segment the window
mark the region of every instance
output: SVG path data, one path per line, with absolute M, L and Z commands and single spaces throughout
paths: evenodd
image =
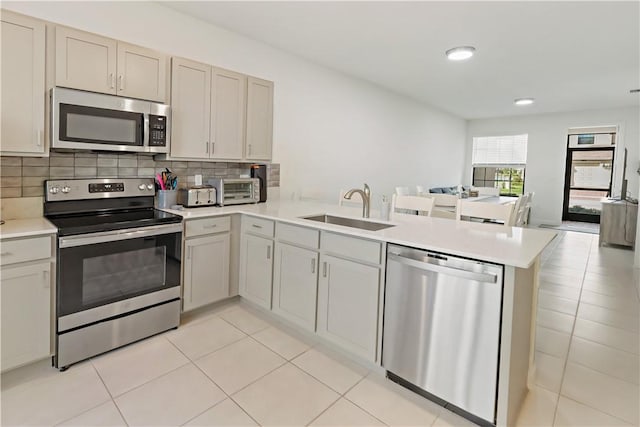
M 524 189 L 528 134 L 521 135 L 478 137 L 473 137 L 473 151 L 472 155 L 473 177 L 472 185 L 476 187 L 491 187 L 499 189 L 501 195 L 517 196 L 523 194 Z

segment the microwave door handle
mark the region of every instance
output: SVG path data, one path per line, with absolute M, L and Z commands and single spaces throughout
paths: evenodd
M 146 131 L 149 129 L 150 123 L 149 118 L 149 114 L 145 113 L 143 115 L 143 120 L 142 135 L 144 151 L 148 151 L 150 150 L 149 143 L 149 133 L 151 133 Z

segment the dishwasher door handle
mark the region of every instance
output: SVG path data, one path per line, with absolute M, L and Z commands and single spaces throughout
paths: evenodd
M 492 273 L 480 273 L 457 268 L 444 266 L 426 261 L 419 261 L 399 255 L 391 253 L 388 254 L 388 259 L 395 261 L 408 266 L 423 270 L 435 272 L 467 279 L 485 283 L 497 283 L 497 275 Z

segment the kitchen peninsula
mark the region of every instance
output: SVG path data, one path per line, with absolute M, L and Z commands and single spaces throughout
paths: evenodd
M 231 251 L 229 296 L 238 294 L 244 299 L 308 332 L 316 334 L 338 348 L 378 367 L 384 367 L 382 356 L 382 315 L 384 308 L 386 249 L 388 243 L 496 264 L 503 267 L 502 308 L 498 368 L 497 403 L 494 421 L 496 425 L 513 425 L 526 394 L 528 377 L 534 371 L 533 348 L 533 330 L 540 253 L 555 236 L 555 232 L 405 215 L 394 215 L 388 223 L 391 227 L 377 231 L 317 222 L 303 217 L 326 214 L 355 218 L 359 217 L 359 209 L 312 202 L 272 201 L 262 204 L 223 207 L 211 207 L 168 211 L 185 217 L 185 238 L 189 237 L 190 223 L 197 224 L 208 218 L 230 217 L 230 221 L 220 231 L 231 232 Z M 463 317 L 465 308 L 453 307 Z M 207 226 L 214 230 L 218 225 L 213 223 Z M 349 279 L 340 283 L 341 275 Z M 356 282 L 367 286 L 350 285 Z

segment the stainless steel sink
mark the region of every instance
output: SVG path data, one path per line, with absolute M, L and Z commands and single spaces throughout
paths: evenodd
M 341 217 L 324 214 L 322 215 L 318 215 L 302 217 L 300 218 L 314 221 L 331 224 L 373 231 L 394 227 L 394 225 L 361 220 L 352 218 Z

